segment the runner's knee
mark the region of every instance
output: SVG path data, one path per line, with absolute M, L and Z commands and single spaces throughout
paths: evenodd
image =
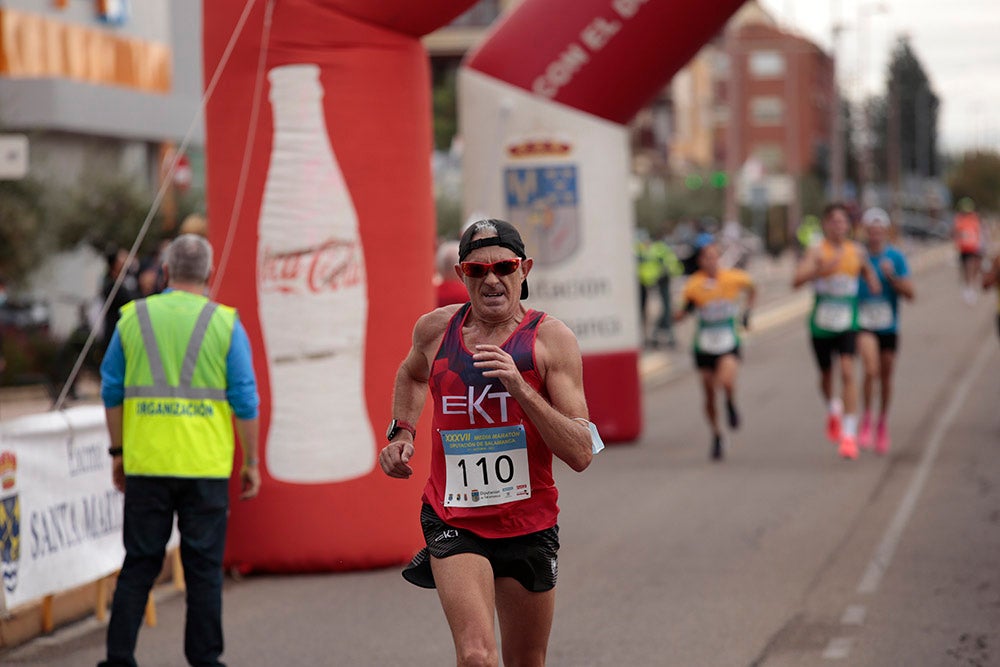
M 498 654 L 494 646 L 494 648 L 478 643 L 472 644 L 468 644 L 457 647 L 457 663 L 459 667 L 498 667 Z

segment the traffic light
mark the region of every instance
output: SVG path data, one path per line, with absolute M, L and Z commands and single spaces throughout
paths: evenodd
M 709 182 L 713 188 L 721 189 L 726 187 L 728 183 L 728 177 L 725 171 L 715 171 L 710 175 Z
M 703 185 L 703 179 L 700 175 L 696 174 L 691 174 L 685 177 L 685 186 L 690 190 L 696 190 L 700 189 Z

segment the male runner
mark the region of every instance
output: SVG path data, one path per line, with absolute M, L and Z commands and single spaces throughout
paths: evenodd
M 863 411 L 858 439 L 859 446 L 864 450 L 874 446 L 876 454 L 884 455 L 888 451 L 891 441 L 888 429 L 887 415 L 892 392 L 892 377 L 898 342 L 898 302 L 900 295 L 910 301 L 914 298 L 914 291 L 905 257 L 898 249 L 887 242 L 891 226 L 889 215 L 882 208 L 870 208 L 862 215 L 862 225 L 866 235 L 866 245 L 871 263 L 880 280 L 881 294 L 871 294 L 865 281 L 860 281 L 858 318 L 859 330 L 857 344 L 864 371 L 862 390 Z M 879 383 L 881 400 L 877 428 L 872 430 L 871 408 L 876 379 Z
M 722 460 L 724 453 L 724 442 L 716 414 L 716 389 L 721 388 L 725 395 L 729 427 L 735 431 L 741 423 L 735 403 L 734 393 L 740 355 L 740 340 L 737 330 L 737 320 L 741 307 L 741 298 L 746 294 L 746 303 L 741 320 L 745 328 L 748 324 L 750 311 L 755 301 L 756 291 L 752 278 L 744 271 L 736 269 L 722 269 L 719 265 L 719 248 L 714 242 L 700 248 L 697 259 L 699 270 L 690 276 L 683 289 L 681 310 L 676 313 L 675 320 L 680 321 L 690 313 L 696 313 L 698 321 L 694 341 L 695 364 L 701 376 L 705 400 L 705 414 L 712 432 L 711 459 Z
M 501 220 L 482 220 L 470 226 L 460 240 L 458 272 L 468 288 L 469 302 L 441 307 L 421 317 L 413 329 L 413 346 L 397 372 L 393 401 L 394 418 L 387 434 L 389 442 L 378 458 L 387 476 L 406 479 L 412 475 L 415 427 L 429 388 L 433 405 L 430 451 L 430 476 L 424 489 L 421 522 L 427 545 L 404 571 L 404 578 L 418 586 L 436 588 L 453 636 L 458 665 L 498 665 L 498 649 L 494 632 L 495 614 L 498 618 L 504 665 L 543 666 L 554 612 L 558 548 L 558 495 L 552 473 L 553 454 L 579 472 L 587 468 L 598 446 L 596 430 L 589 422 L 582 377 L 582 359 L 576 338 L 563 322 L 521 305 L 528 292 L 526 278 L 532 266 L 517 228 Z
M 815 301 L 809 319 L 812 346 L 820 371 L 820 389 L 828 407 L 826 434 L 831 441 L 839 445 L 838 452 L 845 459 L 857 459 L 857 392 L 854 382 L 854 360 L 856 345 L 858 280 L 861 275 L 868 283 L 872 294 L 880 293 L 880 285 L 863 247 L 847 237 L 851 222 L 844 204 L 834 203 L 825 207 L 822 216 L 824 238 L 819 244 L 807 249 L 795 270 L 792 286 L 796 289 L 808 282 L 814 283 Z M 836 398 L 833 389 L 832 358 L 837 354 L 842 398 Z
M 972 199 L 968 197 L 962 197 L 958 203 L 958 211 L 954 218 L 953 237 L 959 254 L 963 299 L 970 305 L 974 304 L 977 298 L 977 292 L 976 288 L 980 273 L 983 253 L 983 235 L 982 224 L 978 215 L 975 210 L 975 205 Z

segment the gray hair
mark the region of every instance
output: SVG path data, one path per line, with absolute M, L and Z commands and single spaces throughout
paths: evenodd
M 459 263 L 459 241 L 442 241 L 439 246 L 436 253 L 436 258 L 437 270 L 441 276 L 449 278 L 453 277 L 454 273 L 453 266 Z
M 193 234 L 181 234 L 168 247 L 166 255 L 166 264 L 168 268 L 170 280 L 189 283 L 206 283 L 211 272 L 213 260 L 213 250 L 207 239 L 199 235 Z

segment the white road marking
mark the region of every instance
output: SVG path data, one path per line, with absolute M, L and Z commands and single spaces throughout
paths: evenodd
M 834 660 L 840 660 L 848 657 L 854 642 L 853 638 L 840 637 L 831 639 L 822 655 L 823 659 Z
M 884 574 L 889 566 L 904 530 L 926 483 L 942 443 L 944 435 L 962 407 L 974 381 L 987 363 L 988 357 L 995 352 L 996 342 L 992 337 L 988 337 L 976 357 L 957 385 L 949 403 L 932 430 L 917 470 L 910 482 L 906 492 L 893 518 L 883 536 L 857 587 L 857 594 L 870 594 L 877 590 Z
M 840 621 L 842 625 L 851 625 L 858 626 L 863 625 L 866 615 L 866 607 L 863 605 L 849 605 L 845 610 Z

